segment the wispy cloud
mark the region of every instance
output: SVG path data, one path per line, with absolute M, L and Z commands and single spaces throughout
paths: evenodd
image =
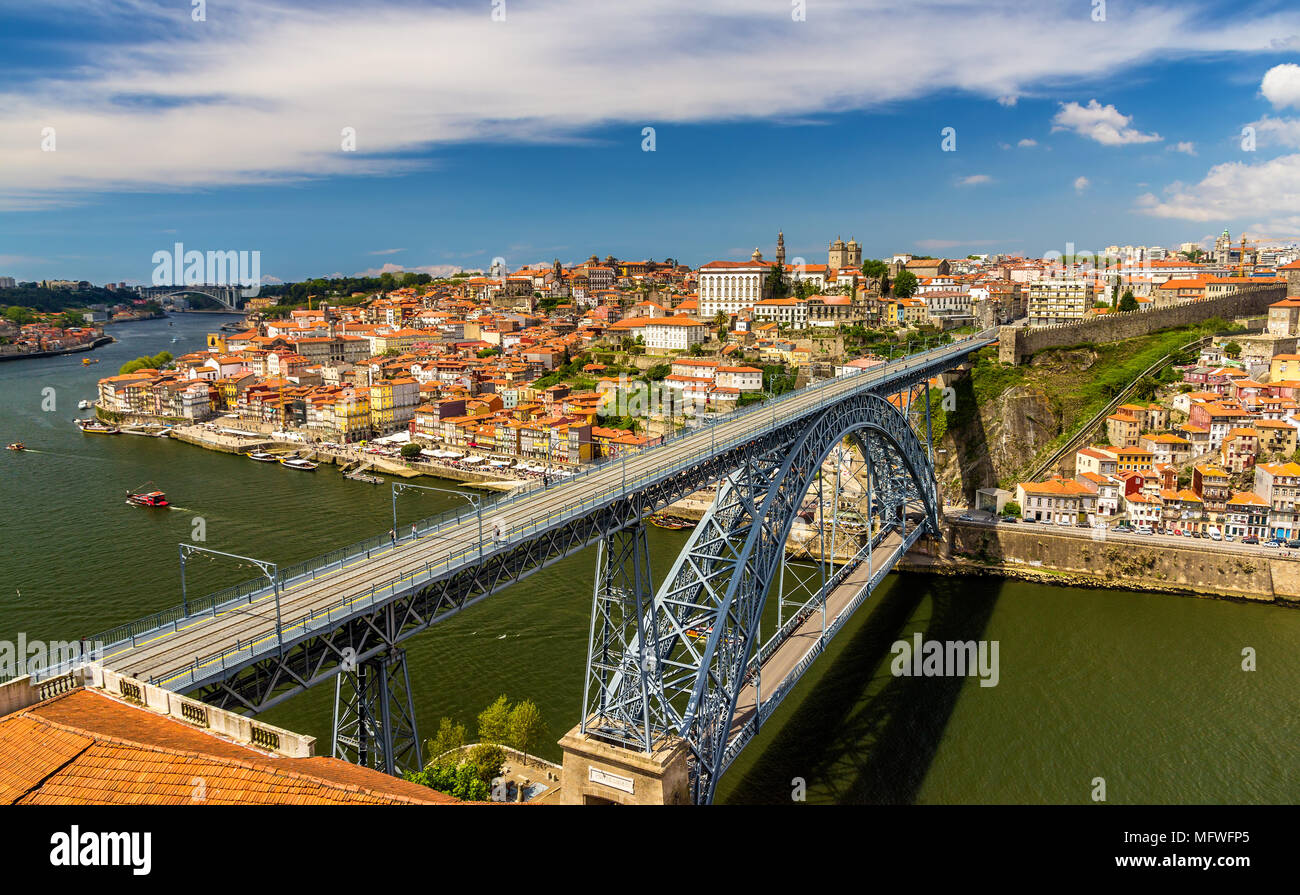
M 1175 0 L 1128 11 L 1123 28 L 1101 28 L 1078 12 L 1077 0 L 955 0 L 902 4 L 873 0 L 820 0 L 805 22 L 793 27 L 786 16 L 757 12 L 751 0 L 713 0 L 704 11 L 697 0 L 542 0 L 510 5 L 506 22 L 492 22 L 486 4 L 430 5 L 398 0 L 365 4 L 332 0 L 300 5 L 243 0 L 209 4 L 207 22 L 191 23 L 173 0 L 47 0 L 31 14 L 61 20 L 93 15 L 131 42 L 87 44 L 83 66 L 0 89 L 0 209 L 47 207 L 106 190 L 186 190 L 211 186 L 276 183 L 339 175 L 392 176 L 431 165 L 435 148 L 471 140 L 574 141 L 595 127 L 627 123 L 629 146 L 640 145 L 640 125 L 665 123 L 790 118 L 876 107 L 953 89 L 1006 102 L 1038 85 L 1108 79 L 1166 53 L 1206 57 L 1266 50 L 1275 35 L 1300 32 L 1300 10 L 1222 19 Z M 40 128 L 57 128 L 58 152 L 39 152 Z M 1130 129 L 1117 111 L 1120 143 L 1157 139 Z M 341 150 L 344 127 L 356 128 L 356 152 Z M 988 45 L 1016 46 L 990 62 Z M 1104 120 L 1093 123 L 1093 139 L 1109 133 Z
M 1193 156 L 1197 155 L 1194 142 L 1186 141 L 1181 141 L 1166 147 L 1166 151 L 1174 151 Z
M 367 253 L 371 255 L 390 255 L 406 251 L 406 248 L 389 248 L 387 249 L 375 250 Z
M 992 177 L 986 174 L 977 174 L 965 177 L 960 180 L 959 184 L 965 186 L 970 186 L 987 184 L 992 182 Z
M 1091 185 L 1090 180 L 1085 176 L 1081 175 L 1074 180 L 1073 185 L 1076 192 L 1081 194 L 1087 190 Z

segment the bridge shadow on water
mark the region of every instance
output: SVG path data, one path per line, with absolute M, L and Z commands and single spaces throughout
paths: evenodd
M 762 749 L 761 755 L 734 781 L 724 777 L 720 784 L 728 804 L 770 804 L 790 801 L 794 777 L 806 780 L 808 803 L 853 804 L 910 804 L 916 800 L 963 686 L 979 686 L 976 677 L 893 677 L 891 646 L 898 640 L 910 640 L 913 631 L 922 631 L 925 640 L 981 640 L 1000 591 L 1000 582 L 978 579 L 989 586 L 971 587 L 972 580 L 906 573 L 889 577 L 880 600 L 863 608 L 871 613 L 843 643 L 832 642 L 832 663 L 818 676 L 816 665 L 790 698 L 803 698 L 792 714 L 780 709 L 749 749 Z M 928 600 L 930 611 L 927 618 L 922 607 Z M 781 725 L 773 738 L 772 726 Z M 746 764 L 743 753 L 737 764 Z

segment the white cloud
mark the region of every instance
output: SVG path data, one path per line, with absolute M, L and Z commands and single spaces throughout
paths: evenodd
M 1022 148 L 1028 148 L 1035 147 L 1038 145 L 1037 141 L 1031 138 L 1024 138 L 1019 141 L 1017 145 Z
M 960 185 L 967 186 L 981 185 L 991 183 L 992 179 L 989 175 L 983 174 L 977 174 L 965 177 L 959 181 Z
M 1260 49 L 1276 35 L 1300 32 L 1300 10 L 1222 19 L 1171 0 L 1133 10 L 1122 29 L 1102 28 L 1073 12 L 1076 0 L 967 0 L 906 4 L 849 0 L 819 0 L 820 14 L 792 29 L 782 16 L 756 14 L 752 0 L 712 0 L 704 24 L 699 0 L 534 0 L 511 8 L 508 23 L 494 23 L 479 3 L 455 7 L 390 0 L 365 4 L 335 0 L 299 6 L 253 0 L 224 0 L 220 15 L 178 27 L 175 0 L 45 0 L 34 15 L 106 21 L 117 35 L 129 21 L 132 44 L 87 43 L 78 66 L 0 87 L 0 210 L 74 203 L 102 190 L 186 190 L 209 186 L 276 183 L 339 175 L 394 175 L 429 165 L 429 148 L 480 140 L 573 141 L 595 127 L 626 124 L 629 151 L 639 150 L 641 126 L 799 116 L 865 109 L 955 90 L 993 99 L 1020 95 L 1036 85 L 1115 77 L 1164 53 L 1213 58 Z M 40 127 L 57 127 L 58 152 L 38 152 Z M 340 151 L 343 127 L 356 128 L 357 152 Z M 1016 46 L 1015 53 L 987 54 L 992 44 Z
M 1300 65 L 1292 63 L 1276 65 L 1268 71 L 1262 80 L 1260 89 L 1265 98 L 1276 108 L 1283 108 L 1289 106 L 1300 108 Z
M 1091 99 L 1086 107 L 1076 102 L 1062 103 L 1053 121 L 1053 131 L 1068 130 L 1107 146 L 1114 146 L 1130 144 L 1156 142 L 1162 139 L 1158 134 L 1145 134 L 1129 126 L 1133 118 L 1119 112 L 1114 105 L 1103 106 L 1095 99 Z
M 1289 227 L 1300 204 L 1300 154 L 1292 154 L 1257 163 L 1231 162 L 1214 165 L 1198 184 L 1176 182 L 1165 188 L 1163 198 L 1150 193 L 1142 194 L 1137 201 L 1138 210 L 1150 216 L 1204 222 L 1224 222 L 1259 216 L 1273 216 L 1262 226 L 1266 228 Z
M 1259 142 L 1264 145 L 1277 145 L 1289 148 L 1300 149 L 1300 119 L 1294 118 L 1273 118 L 1266 115 L 1261 119 L 1248 125 L 1255 129 Z
M 1018 97 L 1014 95 L 1008 95 L 997 98 L 997 102 L 1004 107 L 1015 107 L 1018 101 Z
M 390 262 L 376 268 L 371 268 L 353 273 L 352 277 L 377 277 L 384 273 L 398 274 L 407 272 L 414 273 L 427 273 L 434 277 L 446 277 L 458 272 L 462 269 L 460 266 L 447 264 L 418 266 L 403 266 L 394 264 Z M 341 274 L 333 274 L 330 276 L 344 276 Z
M 389 255 L 399 253 L 406 250 L 403 248 L 389 248 L 369 252 L 370 255 Z
M 1088 189 L 1091 184 L 1089 179 L 1085 176 L 1078 176 L 1073 183 L 1074 188 L 1078 193 L 1082 193 Z
M 1167 147 L 1167 151 L 1174 151 L 1184 153 L 1193 156 L 1197 155 L 1194 142 L 1186 141 L 1182 141 Z

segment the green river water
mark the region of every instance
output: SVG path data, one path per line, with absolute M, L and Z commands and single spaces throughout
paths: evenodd
M 719 802 L 789 802 L 795 777 L 806 781 L 807 801 L 829 803 L 1074 803 L 1090 801 L 1093 778 L 1104 777 L 1110 803 L 1292 803 L 1300 801 L 1300 775 L 1295 771 L 1300 685 L 1300 612 L 1275 607 L 1116 591 L 1056 588 L 1011 581 L 894 575 L 854 617 L 719 784 Z M 0 363 L 0 442 L 23 440 L 31 451 L 0 455 L 0 639 L 75 639 L 180 602 L 177 546 L 201 515 L 211 548 L 288 563 L 390 527 L 389 489 L 347 481 L 329 466 L 308 474 L 156 438 L 85 436 L 72 425 L 78 400 L 94 397 L 96 380 L 139 355 L 197 350 L 225 316 L 185 314 L 109 328 L 119 342 L 87 355 Z M 575 723 L 580 712 L 594 551 L 570 557 L 407 642 L 417 715 L 426 736 L 444 714 L 473 727 L 476 713 L 499 694 L 535 700 L 551 728 L 545 756 L 559 760 L 554 741 Z M 1001 673 L 996 687 L 980 687 L 977 678 L 893 677 L 889 645 L 916 632 L 931 640 L 998 640 Z M 318 737 L 318 752 L 328 754 L 334 687 L 321 686 L 269 711 L 265 721 Z M 190 563 L 192 595 L 252 577 L 253 569 L 202 560 Z M 122 493 L 149 482 L 166 492 L 177 508 L 165 512 L 128 507 Z M 450 496 L 409 492 L 400 499 L 403 521 L 458 505 Z M 687 533 L 651 529 L 654 570 L 665 572 Z M 1256 650 L 1258 671 L 1240 669 L 1245 647 Z M 41 408 L 52 393 L 55 409 Z

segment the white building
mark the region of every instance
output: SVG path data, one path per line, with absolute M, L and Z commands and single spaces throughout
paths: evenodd
M 703 321 L 685 316 L 654 318 L 646 319 L 644 330 L 645 346 L 650 349 L 661 350 L 687 350 L 693 345 L 702 343 L 708 339 L 708 327 Z
M 1038 326 L 1073 322 L 1085 319 L 1094 302 L 1094 288 L 1086 278 L 1045 278 L 1029 284 L 1028 313 L 1030 326 Z
M 753 259 L 744 262 L 714 261 L 700 267 L 698 274 L 698 304 L 701 317 L 708 320 L 713 319 L 719 311 L 731 315 L 752 307 L 764 298 L 764 283 L 772 265 L 762 260 L 761 253 L 755 251 Z

